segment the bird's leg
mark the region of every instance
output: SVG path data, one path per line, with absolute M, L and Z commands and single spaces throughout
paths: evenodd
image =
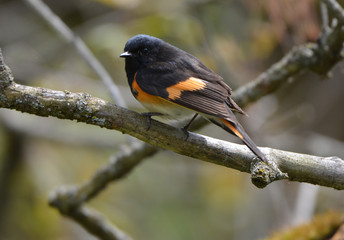
M 198 115 L 198 113 L 196 113 L 192 118 L 189 123 L 188 123 L 183 127 L 181 128 L 183 132 L 184 132 L 186 136 L 186 140 L 188 139 L 189 135 L 188 129 L 192 123 Z
M 151 125 L 151 117 L 154 116 L 160 116 L 164 115 L 164 114 L 156 112 L 143 112 L 145 113 L 141 113 L 141 115 L 146 117 L 147 119 L 147 132 L 150 129 Z

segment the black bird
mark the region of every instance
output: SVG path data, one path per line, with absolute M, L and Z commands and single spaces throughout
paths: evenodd
M 185 128 L 185 131 L 198 114 L 230 133 L 235 135 L 241 139 L 255 155 L 265 162 L 267 162 L 266 158 L 251 139 L 236 118 L 232 111 L 247 115 L 234 101 L 231 97 L 232 90 L 223 80 L 223 78 L 205 66 L 200 60 L 188 53 L 158 38 L 142 34 L 132 37 L 125 45 L 124 52 L 119 56 L 125 58 L 125 68 L 131 91 L 137 100 L 150 111 L 149 116 L 154 115 L 161 115 L 172 118 L 176 118 L 186 116 L 196 112 L 196 114 Z

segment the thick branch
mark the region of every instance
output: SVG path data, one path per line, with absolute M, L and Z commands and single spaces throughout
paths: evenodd
M 252 172 L 251 165 L 255 157 L 246 146 L 227 142 L 196 134 L 190 133 L 189 139 L 185 140 L 185 135 L 181 130 L 154 120 L 153 120 L 149 131 L 147 133 L 146 118 L 140 114 L 120 107 L 100 99 L 96 98 L 84 93 L 73 93 L 65 91 L 58 91 L 42 88 L 29 87 L 17 84 L 12 81 L 7 69 L 0 61 L 1 76 L 6 76 L 6 71 L 8 76 L 0 80 L 0 107 L 14 109 L 44 117 L 51 116 L 66 119 L 76 120 L 82 122 L 123 132 L 155 146 L 171 150 L 177 153 L 239 170 L 243 172 Z M 344 161 L 337 158 L 324 158 L 287 152 L 279 150 L 275 150 L 264 148 L 261 150 L 266 154 L 269 159 L 273 159 L 277 166 L 289 175 L 291 180 L 307 182 L 340 189 L 344 189 Z M 274 171 L 271 172 L 258 166 L 258 172 L 262 171 L 261 176 L 267 175 L 269 179 L 267 183 L 278 179 L 282 176 L 276 176 Z
M 83 93 L 73 93 L 65 91 L 58 91 L 42 88 L 25 86 L 13 83 L 1 90 L 0 97 L 0 107 L 12 109 L 44 117 L 51 116 L 64 119 L 69 119 L 115 130 L 121 131 L 122 133 L 129 134 L 141 140 L 156 146 L 171 150 L 181 154 L 197 158 L 243 171 L 249 172 L 249 164 L 254 155 L 243 146 L 239 149 L 245 150 L 239 160 L 235 151 L 238 146 L 233 144 L 234 149 L 226 149 L 226 142 L 191 133 L 187 141 L 184 132 L 179 129 L 154 120 L 148 133 L 147 128 L 146 117 L 140 114 Z

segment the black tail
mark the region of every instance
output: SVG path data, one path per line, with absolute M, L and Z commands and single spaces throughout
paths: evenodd
M 209 118 L 210 121 L 215 124 L 219 126 L 228 132 L 240 138 L 251 151 L 264 162 L 267 163 L 267 160 L 265 156 L 258 148 L 251 138 L 248 135 L 240 124 L 241 123 L 235 122 L 234 124 L 233 120 L 229 120 L 224 118 L 216 118 L 218 119 L 213 118 Z

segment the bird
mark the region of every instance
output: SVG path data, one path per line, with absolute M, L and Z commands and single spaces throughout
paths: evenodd
M 187 134 L 187 129 L 198 114 L 228 132 L 240 138 L 245 145 L 263 162 L 267 163 L 267 158 L 259 149 L 238 121 L 233 112 L 247 115 L 235 102 L 231 97 L 232 90 L 224 81 L 222 77 L 204 65 L 199 59 L 188 53 L 168 43 L 161 39 L 145 34 L 140 34 L 134 36 L 128 40 L 120 57 L 125 59 L 125 69 L 130 89 L 133 95 L 149 112 L 143 114 L 149 118 L 149 127 L 151 116 L 163 116 L 167 118 L 180 118 L 194 114 L 191 120 L 183 129 Z

